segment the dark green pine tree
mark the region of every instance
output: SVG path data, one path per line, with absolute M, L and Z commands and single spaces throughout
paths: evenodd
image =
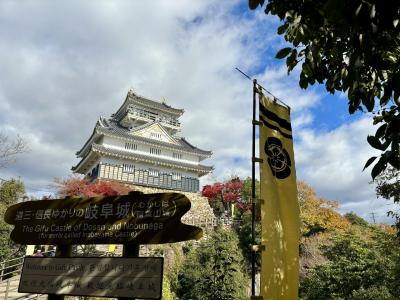
M 248 299 L 247 294 L 250 282 L 243 271 L 243 256 L 240 250 L 238 237 L 233 230 L 219 227 L 207 239 L 203 240 L 199 246 L 190 251 L 178 274 L 178 279 L 179 285 L 176 292 L 180 299 L 209 300 L 209 299 L 218 300 Z

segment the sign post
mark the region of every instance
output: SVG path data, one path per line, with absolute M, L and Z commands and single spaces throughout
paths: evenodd
M 125 257 L 139 257 L 140 244 L 126 244 L 124 245 L 123 246 L 123 251 L 122 256 Z M 132 299 L 134 298 L 120 297 L 119 296 L 118 300 L 127 300 Z
M 11 233 L 11 239 L 20 244 L 55 245 L 90 244 L 154 244 L 171 243 L 202 238 L 202 228 L 181 223 L 181 217 L 189 210 L 191 205 L 189 199 L 182 194 L 176 193 L 143 194 L 136 192 L 125 196 L 98 197 L 94 198 L 69 198 L 53 200 L 30 201 L 16 204 L 8 208 L 4 217 L 6 222 L 16 226 Z
M 56 249 L 55 257 L 70 257 L 71 255 L 72 250 L 72 246 L 70 245 L 58 245 Z M 64 296 L 62 295 L 50 294 L 48 296 L 48 300 L 63 300 L 64 298 Z
M 11 239 L 20 244 L 57 245 L 56 259 L 67 258 L 77 260 L 80 258 L 70 258 L 72 244 L 123 244 L 123 258 L 139 258 L 139 244 L 154 244 L 171 243 L 202 238 L 202 228 L 181 223 L 181 217 L 190 209 L 191 204 L 188 198 L 182 194 L 172 193 L 145 194 L 138 192 L 133 192 L 127 195 L 120 196 L 85 198 L 74 198 L 68 197 L 64 199 L 51 200 L 31 201 L 15 204 L 7 209 L 4 218 L 6 222 L 15 226 L 11 234 Z M 64 299 L 62 291 L 55 294 L 49 293 L 49 300 L 59 300 Z M 130 297 L 115 295 L 120 299 L 133 299 Z

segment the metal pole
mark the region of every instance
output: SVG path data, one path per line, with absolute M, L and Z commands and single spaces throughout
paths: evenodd
M 257 85 L 257 81 L 255 78 L 253 81 L 253 108 L 252 131 L 252 247 L 255 243 L 255 216 L 256 206 L 255 197 L 256 199 L 255 190 L 255 149 L 256 127 L 255 123 L 256 119 L 256 99 Z M 255 280 L 256 270 L 256 254 L 252 248 L 251 252 L 252 270 L 252 296 L 255 296 L 255 290 L 256 284 Z
M 140 244 L 124 244 L 123 246 L 123 250 L 122 257 L 139 257 Z M 134 300 L 134 298 L 126 297 L 119 297 L 116 299 L 121 300 Z

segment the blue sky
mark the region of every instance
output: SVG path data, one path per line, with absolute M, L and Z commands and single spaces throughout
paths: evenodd
M 70 168 L 78 162 L 74 155 L 90 135 L 99 116 L 108 117 L 118 109 L 130 88 L 143 95 L 186 110 L 180 121 L 183 125 L 182 135 L 198 147 L 213 151 L 213 157 L 203 163 L 214 165 L 215 173 L 202 179 L 202 184 L 226 179 L 233 175 L 250 176 L 252 83 L 235 70 L 236 66 L 256 79 L 268 90 L 291 106 L 295 141 L 295 152 L 298 178 L 309 183 L 321 197 L 339 201 L 343 212 L 352 210 L 369 220 L 371 211 L 376 214 L 378 221 L 386 220 L 385 213 L 390 207 L 382 200 L 376 199 L 368 172 L 361 172 L 364 162 L 375 152 L 367 145 L 366 136 L 373 131 L 369 116 L 361 114 L 348 116 L 346 95 L 329 95 L 322 85 L 303 90 L 298 87 L 298 69 L 288 76 L 283 60 L 274 59 L 275 52 L 286 45 L 282 37 L 275 35 L 279 20 L 264 14 L 262 10 L 253 11 L 247 10 L 247 1 L 186 1 L 102 1 L 11 1 L 5 0 L 0 2 L 0 115 L 1 131 L 12 137 L 20 133 L 27 141 L 32 150 L 20 156 L 17 162 L 0 171 L 0 178 L 20 177 L 31 194 L 51 193 L 54 188 L 54 178 L 66 178 L 70 173 Z

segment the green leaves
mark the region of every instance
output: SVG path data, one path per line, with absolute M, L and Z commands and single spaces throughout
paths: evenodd
M 363 171 L 374 162 L 377 157 L 375 156 L 373 157 L 371 157 L 366 163 L 363 169 Z
M 370 113 L 374 108 L 375 102 L 373 97 L 368 97 L 368 95 L 364 95 L 362 98 L 362 102 L 365 106 Z
M 11 180 L 0 182 L 0 215 L 3 216 L 7 208 L 12 205 L 16 203 L 22 197 L 25 192 L 25 188 L 23 183 L 19 180 L 11 179 Z M 12 229 L 10 225 L 6 224 L 2 216 L 0 223 L 0 260 L 3 261 L 8 260 L 14 257 L 18 251 L 19 245 L 14 244 L 10 239 L 10 233 Z M 21 252 L 20 255 L 24 255 Z
M 372 178 L 374 179 L 385 169 L 387 165 L 386 161 L 382 156 L 375 165 L 372 170 L 371 173 Z
M 288 72 L 290 72 L 297 64 L 297 51 L 298 50 L 294 49 L 290 52 L 292 53 L 287 57 L 286 62 L 286 64 L 288 68 Z
M 379 150 L 384 151 L 380 158 L 371 171 L 371 175 L 374 180 L 378 175 L 384 171 L 389 164 L 395 168 L 400 169 L 399 146 L 400 132 L 399 130 L 400 126 L 397 126 L 397 122 L 399 117 L 398 114 L 396 117 L 396 107 L 393 107 L 393 109 L 388 111 L 383 109 L 379 115 L 374 117 L 374 123 L 385 122 L 377 130 L 374 136 L 368 136 L 367 139 L 368 143 L 374 148 Z M 377 157 L 371 157 L 367 162 L 363 170 L 364 170 L 374 162 Z M 391 148 L 388 147 L 391 145 Z
M 275 57 L 279 59 L 281 59 L 285 57 L 291 52 L 292 48 L 290 47 L 285 47 L 287 48 L 280 49 L 277 53 Z
M 260 4 L 261 7 L 264 3 L 264 0 L 249 0 L 249 8 L 253 10 L 257 8 Z
M 388 124 L 384 124 L 380 126 L 377 130 L 375 134 L 375 137 L 379 139 L 380 138 L 382 138 L 385 134 L 386 130 L 388 126 Z
M 280 26 L 279 28 L 278 26 L 277 32 L 279 35 L 283 34 L 288 28 L 289 26 L 286 22 L 285 24 Z
M 308 86 L 308 81 L 303 72 L 300 76 L 300 79 L 299 84 L 302 89 L 306 89 Z
M 305 1 L 295 0 L 269 0 L 266 6 L 265 13 L 280 17 L 281 23 L 277 30 L 278 35 L 284 35 L 285 41 L 290 43 L 292 47 L 286 47 L 278 51 L 276 58 L 281 59 L 285 57 L 288 73 L 296 66 L 299 61 L 303 61 L 302 69 L 299 80 L 300 87 L 305 89 L 317 82 L 325 85 L 326 90 L 332 94 L 339 91 L 348 95 L 348 108 L 350 114 L 360 111 L 372 112 L 379 107 L 384 111 L 373 119 L 374 125 L 381 122 L 388 125 L 373 137 L 368 137 L 368 144 L 382 152 L 382 163 L 374 170 L 382 170 L 382 166 L 393 163 L 395 166 L 400 158 L 398 148 L 400 141 L 399 133 L 400 129 L 400 72 L 399 68 L 400 56 L 400 36 L 398 32 L 400 13 L 397 2 L 384 2 L 376 0 L 365 1 L 361 0 L 348 1 L 326 0 Z M 252 8 L 263 5 L 264 1 L 256 0 L 250 0 Z M 391 153 L 387 153 L 389 145 L 396 148 Z M 387 108 L 394 103 L 394 109 Z
M 177 296 L 181 299 L 196 299 L 200 300 L 213 299 L 217 300 L 240 299 L 246 299 L 246 290 L 242 287 L 249 285 L 243 272 L 243 257 L 241 251 L 233 251 L 238 249 L 239 240 L 236 234 L 232 229 L 218 227 L 205 239 L 201 240 L 197 247 L 188 253 L 184 262 L 179 268 L 178 277 Z
M 360 3 L 355 12 L 355 16 L 358 16 L 361 10 L 363 3 Z
M 367 139 L 368 143 L 374 148 L 380 150 L 384 150 L 386 149 L 388 145 L 382 144 L 378 138 L 374 136 L 368 136 Z
M 370 299 L 395 299 L 397 287 L 396 280 L 393 276 L 396 267 L 398 246 L 390 241 L 392 237 L 386 235 L 383 231 L 376 228 L 372 229 L 370 226 L 360 227 L 356 225 L 350 234 L 339 234 L 330 238 L 329 242 L 325 241 L 321 247 L 322 253 L 328 260 L 323 263 L 318 263 L 309 270 L 300 286 L 301 290 L 300 299 L 347 299 L 351 300 Z M 364 292 L 367 288 L 371 294 L 374 289 L 379 289 L 379 293 L 374 293 L 374 297 Z M 363 297 L 353 297 L 356 291 L 358 295 L 363 294 Z

